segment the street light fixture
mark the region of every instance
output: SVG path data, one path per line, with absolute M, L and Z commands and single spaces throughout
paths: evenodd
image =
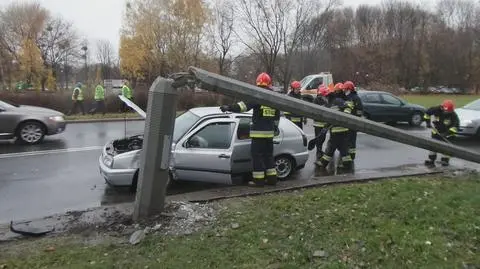
M 85 63 L 85 82 L 86 84 L 88 80 L 88 76 L 87 61 L 87 52 L 88 48 L 85 44 L 81 49 L 84 51 L 84 55 L 83 56 Z

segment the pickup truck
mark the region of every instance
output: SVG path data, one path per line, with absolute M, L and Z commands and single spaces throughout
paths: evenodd
M 322 73 L 308 75 L 303 78 L 300 82 L 301 86 L 301 91 L 302 99 L 308 101 L 312 102 L 316 98 L 317 92 L 318 87 L 322 84 L 326 86 L 333 84 L 333 78 L 331 73 L 329 72 L 320 72 Z

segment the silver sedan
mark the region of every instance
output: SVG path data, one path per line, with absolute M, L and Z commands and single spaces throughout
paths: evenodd
M 455 110 L 459 118 L 460 122 L 460 127 L 459 134 L 466 136 L 474 136 L 480 139 L 480 99 L 478 99 L 469 103 L 462 107 Z
M 174 180 L 197 181 L 226 184 L 235 184 L 244 180 L 252 170 L 249 132 L 252 113 L 222 113 L 218 107 L 192 108 L 176 118 L 170 162 L 170 178 Z M 137 135 L 121 139 L 115 140 L 106 144 L 99 159 L 99 165 L 100 173 L 109 185 L 120 186 L 130 186 L 136 190 L 140 160 L 140 153 L 143 143 L 143 135 Z M 307 138 L 304 132 L 288 119 L 282 117 L 279 124 L 279 133 L 274 139 L 274 153 L 278 177 L 284 180 L 297 170 L 305 167 L 309 154 L 307 147 Z M 145 115 L 143 111 L 139 111 L 141 115 Z

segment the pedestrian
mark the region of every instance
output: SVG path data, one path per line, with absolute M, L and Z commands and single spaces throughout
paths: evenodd
M 318 120 L 314 120 L 313 124 L 316 140 L 316 162 L 320 162 L 321 158 L 323 155 L 323 145 L 326 139 L 326 129 L 327 123 L 323 121 Z M 313 103 L 324 107 L 328 107 L 328 101 L 327 97 L 329 93 L 329 91 L 322 83 L 318 89 L 316 98 L 314 99 Z
M 345 127 L 339 126 L 335 126 L 329 125 L 328 127 L 330 131 L 330 137 L 325 152 L 321 158 L 319 165 L 321 169 L 325 170 L 328 165 L 333 158 L 335 151 L 337 150 L 340 152 L 341 162 L 338 168 L 349 169 L 352 167 L 352 160 L 348 152 L 348 133 L 349 129 Z M 338 82 L 334 87 L 334 92 L 329 95 L 329 108 L 346 113 L 351 114 L 352 112 L 351 108 L 347 105 L 345 100 L 342 98 L 343 84 Z
M 306 123 L 306 118 L 300 115 L 294 113 L 288 112 L 284 112 L 285 115 L 287 119 L 288 119 L 294 123 L 301 129 L 303 129 L 303 124 Z M 297 99 L 301 99 L 301 94 L 300 92 L 301 86 L 300 82 L 294 80 L 291 84 L 291 89 L 287 96 L 289 96 Z
M 85 115 L 84 104 L 84 99 L 82 87 L 81 83 L 77 83 L 73 91 L 72 96 L 72 108 L 70 112 L 67 114 L 71 115 L 73 113 L 75 114 L 77 110 L 77 108 L 80 108 L 82 115 Z
M 253 109 L 252 121 L 249 134 L 251 138 L 251 152 L 253 163 L 253 169 L 252 176 L 253 180 L 249 182 L 249 186 L 257 186 L 261 187 L 265 185 L 276 185 L 277 181 L 277 173 L 273 155 L 273 138 L 279 132 L 278 127 L 280 116 L 280 110 L 256 103 L 249 102 L 247 103 L 242 101 L 232 105 L 224 105 L 220 107 L 222 112 L 230 111 L 235 112 L 245 112 Z M 257 86 L 262 88 L 271 90 L 271 77 L 266 73 L 262 73 L 257 76 L 256 83 Z
M 363 105 L 360 97 L 359 97 L 354 85 L 352 81 L 347 81 L 343 84 L 344 88 L 344 92 L 346 97 L 347 103 L 352 110 L 352 114 L 359 117 L 363 117 Z M 348 137 L 348 145 L 349 149 L 348 151 L 353 161 L 355 160 L 356 154 L 356 148 L 357 130 L 349 130 Z
M 97 111 L 101 110 L 103 115 L 105 115 L 106 111 L 105 102 L 105 90 L 102 84 L 100 83 L 99 82 L 95 88 L 94 96 L 95 102 L 95 108 L 90 111 L 90 112 L 92 115 L 96 113 Z
M 426 122 L 427 128 L 432 128 L 431 136 L 433 139 L 442 141 L 451 142 L 452 138 L 456 136 L 459 126 L 459 119 L 457 115 L 454 110 L 454 105 L 453 101 L 449 100 L 444 100 L 442 104 L 437 106 L 430 107 L 426 112 L 424 116 Z M 437 152 L 430 151 L 427 160 L 425 160 L 425 165 L 430 166 L 434 166 L 437 156 Z M 450 157 L 446 155 L 442 155 L 440 162 L 442 166 L 448 166 L 449 164 Z M 431 116 L 434 116 L 433 123 L 433 129 L 432 127 Z
M 123 96 L 129 100 L 132 101 L 133 97 L 133 93 L 131 89 L 128 85 L 129 84 L 127 80 L 125 78 L 123 81 L 123 84 L 121 92 L 122 96 Z M 129 108 L 127 104 L 123 103 L 123 107 L 122 107 L 123 112 L 126 112 L 128 109 Z

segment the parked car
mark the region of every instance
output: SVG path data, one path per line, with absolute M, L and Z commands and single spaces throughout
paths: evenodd
M 249 136 L 249 131 L 252 113 L 222 113 L 218 107 L 201 107 L 190 109 L 176 118 L 173 137 L 170 164 L 170 180 L 197 181 L 226 184 L 235 184 L 243 180 L 245 176 L 249 176 L 252 169 L 250 150 L 251 140 Z M 115 186 L 130 186 L 136 190 L 140 161 L 140 154 L 143 143 L 143 134 L 107 142 L 99 159 L 100 172 L 108 184 Z M 304 168 L 309 156 L 307 148 L 307 138 L 304 132 L 288 119 L 281 117 L 279 125 L 279 133 L 274 139 L 274 156 L 279 179 L 284 179 L 288 177 L 296 170 Z M 134 109 L 145 118 L 145 112 L 138 108 Z
M 362 101 L 364 108 L 364 116 L 369 119 L 374 121 L 391 123 L 402 122 L 407 122 L 413 126 L 418 126 L 422 124 L 425 111 L 426 113 L 426 108 L 416 104 L 412 104 L 390 93 L 381 91 L 361 91 L 357 91 Z
M 63 113 L 54 110 L 33 106 L 11 104 L 0 100 L 0 139 L 9 139 L 16 138 L 21 142 L 28 144 L 33 144 L 40 143 L 44 138 L 46 136 L 58 134 L 64 132 L 66 128 L 66 124 Z
M 480 139 L 480 99 L 471 102 L 467 104 L 460 108 L 454 109 L 459 118 L 460 123 L 459 134 L 466 136 L 475 136 Z

